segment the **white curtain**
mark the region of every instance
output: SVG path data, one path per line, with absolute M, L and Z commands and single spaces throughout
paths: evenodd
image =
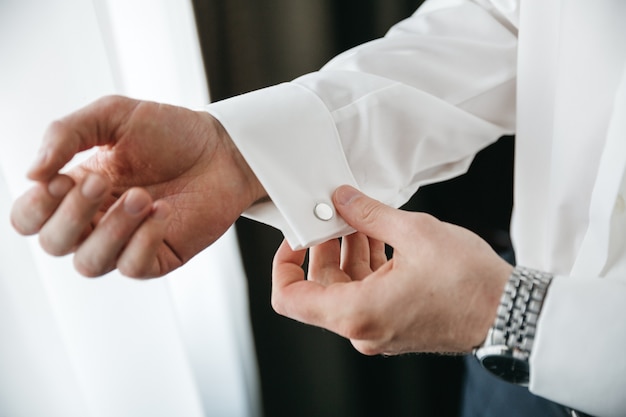
M 30 186 L 24 175 L 48 123 L 106 94 L 117 93 L 200 109 L 209 100 L 190 0 L 0 0 L 0 416 L 4 417 L 245 416 L 260 415 L 257 375 L 247 308 L 246 284 L 234 232 L 230 232 L 184 267 L 162 279 L 136 282 L 113 273 L 99 279 L 85 279 L 74 272 L 70 257 L 52 258 L 41 251 L 35 238 L 20 238 L 7 222 L 12 201 Z

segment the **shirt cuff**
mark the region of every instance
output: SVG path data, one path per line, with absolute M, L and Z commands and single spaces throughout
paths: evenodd
M 624 301 L 626 286 L 623 282 L 602 278 L 580 278 L 557 276 L 551 282 L 537 325 L 537 332 L 530 360 L 530 391 L 543 397 L 593 415 L 614 416 L 623 416 L 626 409 L 626 398 L 623 393 L 626 382 L 626 360 L 622 352 L 626 341 L 626 336 L 623 331 L 623 319 L 626 315 L 626 305 Z
M 359 188 L 349 167 L 333 120 L 327 108 L 319 97 L 306 88 L 294 83 L 284 83 L 210 104 L 205 109 L 220 121 L 269 195 L 271 202 L 256 204 L 243 215 L 281 229 L 292 249 L 301 249 L 353 231 L 336 213 L 331 200 L 332 193 L 339 185 L 346 184 Z

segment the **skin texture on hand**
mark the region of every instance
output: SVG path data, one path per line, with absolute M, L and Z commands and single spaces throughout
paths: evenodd
M 117 268 L 127 276 L 141 278 L 162 276 L 180 266 L 220 237 L 247 207 L 265 196 L 264 190 L 218 121 L 208 114 L 178 107 L 113 96 L 103 98 L 51 124 L 44 136 L 40 152 L 28 175 L 37 184 L 14 202 L 10 219 L 16 230 L 25 235 L 39 234 L 40 244 L 48 253 L 59 256 L 75 252 L 74 263 L 77 270 L 85 276 L 99 276 Z M 65 174 L 58 173 L 76 153 L 98 146 L 97 153 Z
M 357 350 L 367 355 L 418 352 L 463 353 L 481 344 L 494 320 L 499 300 L 512 267 L 504 261 L 479 237 L 466 229 L 440 221 L 427 214 L 406 212 L 393 209 L 365 196 L 349 186 L 342 186 L 334 193 L 334 203 L 339 214 L 359 232 L 343 238 L 342 243 L 333 240 L 311 248 L 307 280 L 302 267 L 306 251 L 294 251 L 284 242 L 275 254 L 273 273 L 272 305 L 278 313 L 302 322 L 325 328 L 349 339 Z M 395 248 L 392 259 L 386 260 L 383 241 Z

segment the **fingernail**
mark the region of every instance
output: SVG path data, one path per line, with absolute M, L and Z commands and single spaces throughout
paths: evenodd
M 81 188 L 81 192 L 83 196 L 89 199 L 97 199 L 101 197 L 107 189 L 105 181 L 97 174 L 89 174 L 85 180 Z
M 124 202 L 124 210 L 128 213 L 133 215 L 138 214 L 143 211 L 148 204 L 150 204 L 150 198 L 144 193 L 137 190 L 130 190 L 126 196 Z
M 71 189 L 74 183 L 67 177 L 61 176 L 57 176 L 49 183 L 47 188 L 49 193 L 52 197 L 59 198 L 64 197 Z
M 350 186 L 342 186 L 337 189 L 335 196 L 335 202 L 340 205 L 346 205 L 350 204 L 353 200 L 362 195 L 359 191 L 354 188 Z

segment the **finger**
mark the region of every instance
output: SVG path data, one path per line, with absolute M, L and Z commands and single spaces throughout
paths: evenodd
M 13 227 L 22 235 L 31 235 L 37 233 L 57 208 L 62 200 L 72 188 L 74 184 L 73 180 L 69 177 L 64 175 L 57 175 L 48 183 L 38 183 L 14 202 L 10 216 Z
M 359 231 L 378 240 L 388 243 L 394 246 L 405 237 L 407 224 L 407 213 L 403 211 L 394 209 L 375 200 L 363 194 L 354 188 L 349 186 L 342 186 L 337 189 L 333 195 L 333 201 L 338 212 L 347 223 L 358 231 Z
M 385 242 L 375 239 L 371 237 L 368 237 L 370 249 L 370 267 L 372 271 L 376 271 L 381 267 L 388 262 L 386 251 Z
M 51 178 L 78 153 L 96 146 L 100 146 L 113 143 L 116 139 L 116 132 L 122 123 L 131 113 L 138 102 L 127 98 L 111 96 L 103 98 L 51 124 L 46 131 L 39 151 L 27 175 L 30 179 L 38 181 L 47 181 Z
M 182 265 L 182 263 L 174 253 L 159 253 L 159 249 L 164 247 L 164 241 L 167 229 L 171 219 L 171 207 L 163 201 L 154 202 L 151 214 L 140 226 L 133 235 L 117 261 L 117 267 L 123 275 L 134 278 L 150 278 L 162 276 L 166 271 L 170 271 Z
M 369 239 L 365 234 L 358 232 L 344 237 L 342 241 L 341 268 L 352 280 L 361 280 L 368 276 L 372 273 Z
M 69 192 L 52 215 L 40 230 L 39 238 L 41 246 L 50 254 L 59 256 L 70 253 L 84 237 L 84 231 L 90 227 L 92 220 L 110 189 L 111 185 L 106 179 L 97 174 L 91 173 L 79 184 Z
M 98 223 L 96 227 L 80 245 L 76 252 L 74 259 L 75 268 L 84 276 L 93 277 L 105 274 L 115 267 L 119 254 L 126 245 L 135 231 L 151 212 L 152 199 L 144 189 L 134 188 L 124 194 L 107 212 Z
M 356 310 L 353 305 L 358 305 L 361 295 L 359 282 L 341 282 L 326 286 L 314 281 L 304 279 L 304 272 L 302 268 L 306 251 L 293 251 L 285 241 L 275 255 L 272 273 L 272 306 L 277 313 L 301 322 L 325 328 L 346 337 L 346 320 L 353 316 Z
M 288 295 L 289 288 L 294 288 L 302 283 L 307 284 L 313 288 L 321 286 L 313 281 L 306 281 L 303 266 L 307 250 L 293 251 L 285 239 L 277 250 L 274 256 L 272 270 L 272 284 L 271 301 L 273 309 L 278 313 L 289 317 L 291 301 Z
M 333 239 L 310 248 L 309 253 L 308 279 L 312 281 L 317 282 L 325 286 L 337 282 L 347 282 L 351 279 L 340 269 L 341 251 L 341 247 L 338 239 Z
M 293 282 L 302 281 L 306 278 L 302 266 L 303 266 L 306 254 L 306 250 L 293 251 L 285 239 L 284 240 L 274 256 L 272 270 L 274 275 L 281 278 L 279 282 L 281 286 L 285 286 Z

